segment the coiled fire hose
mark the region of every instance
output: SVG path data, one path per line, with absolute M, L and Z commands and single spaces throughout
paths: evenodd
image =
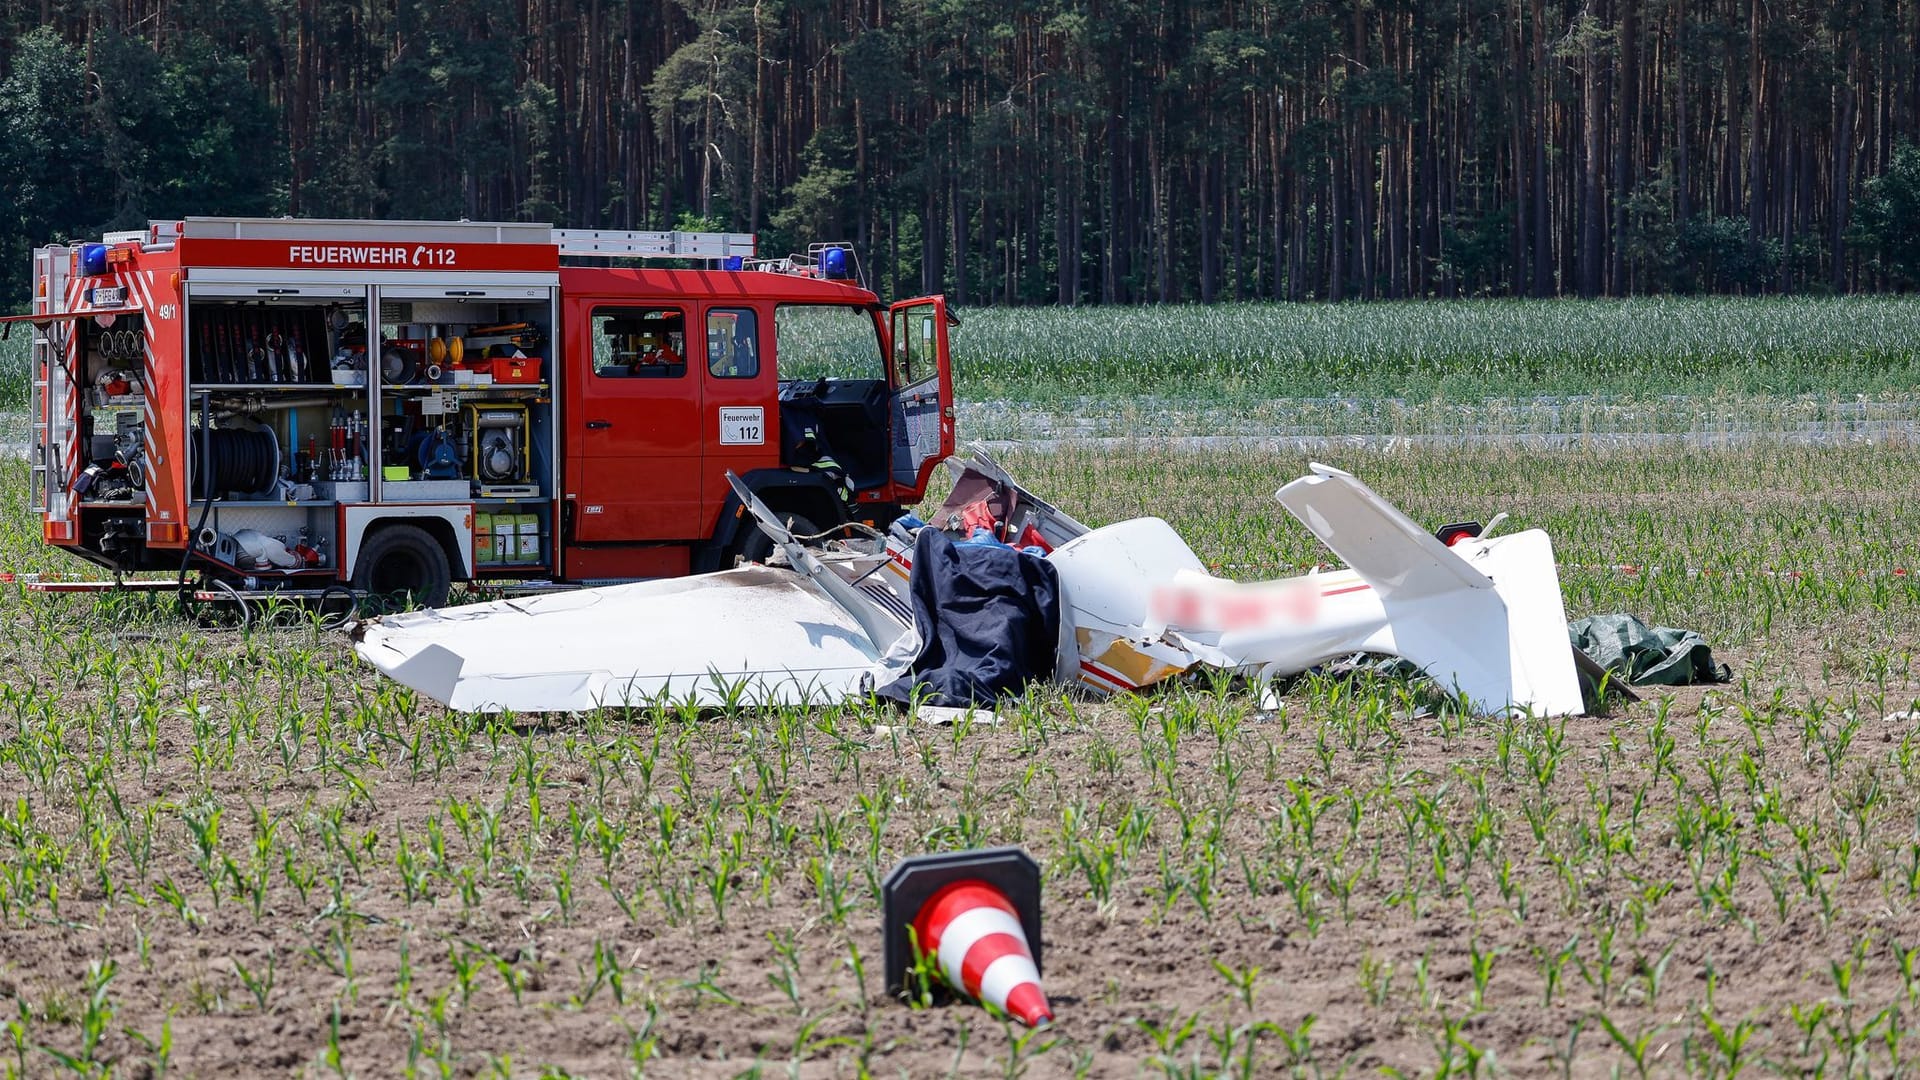
M 206 441 L 205 463 L 196 460 L 192 486 L 205 497 L 222 492 L 257 492 L 266 490 L 274 481 L 278 455 L 274 437 L 270 432 L 223 429 L 212 431 Z M 202 467 L 210 469 L 211 484 L 203 483 Z

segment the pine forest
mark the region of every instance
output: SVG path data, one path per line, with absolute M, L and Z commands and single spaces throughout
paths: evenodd
M 1907 145 L 1920 118 L 1920 1 L 1906 0 L 1223 0 L 198 0 L 15 0 L 0 10 L 0 259 L 14 269 L 0 298 L 18 303 L 30 246 L 169 217 L 204 214 L 544 220 L 570 226 L 753 230 L 768 254 L 824 239 L 851 240 L 883 296 L 942 290 L 964 304 L 1065 304 L 1495 295 L 1610 296 L 1662 292 L 1809 293 L 1901 288 L 1920 276 L 1920 154 Z

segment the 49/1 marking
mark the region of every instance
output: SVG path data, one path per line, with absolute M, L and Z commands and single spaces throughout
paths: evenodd
M 763 407 L 722 407 L 718 409 L 719 445 L 763 445 L 766 440 Z

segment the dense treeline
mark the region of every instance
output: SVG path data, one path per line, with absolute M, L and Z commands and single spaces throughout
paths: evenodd
M 0 254 L 18 268 L 30 243 L 188 213 L 510 218 L 641 229 L 689 222 L 759 232 L 774 250 L 815 238 L 851 238 L 883 293 L 944 289 L 966 302 L 1120 302 L 1258 297 L 1333 299 L 1457 294 L 1614 295 L 1653 291 L 1793 292 L 1887 287 L 1913 276 L 1920 153 L 1900 153 L 1920 117 L 1920 0 L 1084 0 L 23 0 L 0 9 Z

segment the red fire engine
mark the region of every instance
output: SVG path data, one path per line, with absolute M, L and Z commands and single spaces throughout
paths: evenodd
M 856 282 L 851 250 L 828 244 L 783 259 L 757 259 L 750 234 L 586 232 L 533 224 L 192 218 L 34 253 L 34 295 L 32 323 L 32 502 L 48 542 L 116 571 L 193 573 L 204 594 L 410 593 L 429 604 L 444 601 L 450 581 L 508 579 L 580 582 L 671 576 L 720 567 L 768 550 L 724 480 L 730 470 L 804 533 L 858 520 L 883 525 L 923 494 L 933 469 L 955 446 L 946 308 L 940 296 L 885 305 Z M 705 269 L 618 265 L 673 258 Z

